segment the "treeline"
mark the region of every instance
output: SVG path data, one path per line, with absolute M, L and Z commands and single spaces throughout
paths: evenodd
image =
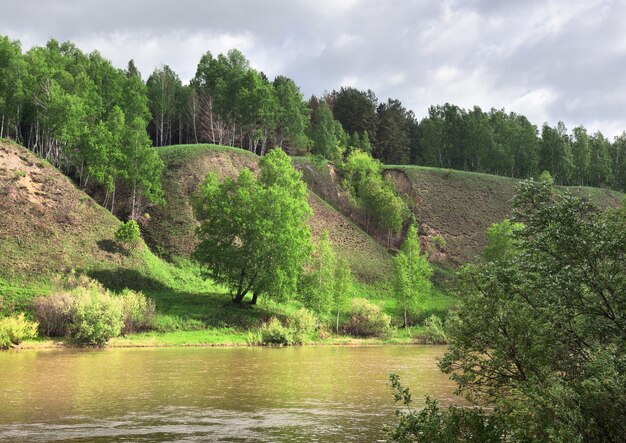
M 244 148 L 262 155 L 272 146 L 302 150 L 308 149 L 311 143 L 306 133 L 309 123 L 309 111 L 297 85 L 288 77 L 278 76 L 270 82 L 265 74 L 251 68 L 249 62 L 239 50 L 233 50 L 215 57 L 208 51 L 200 58 L 195 77 L 186 86 L 169 66 L 158 67 L 147 79 L 147 94 L 152 117 L 148 130 L 156 146 L 175 144 L 207 142 Z
M 135 218 L 143 201 L 156 202 L 162 201 L 160 178 L 163 165 L 145 130 L 152 117 L 148 108 L 147 88 L 133 62 L 129 62 L 127 69 L 117 69 L 97 52 L 85 54 L 69 42 L 60 43 L 51 39 L 45 47 L 36 47 L 23 54 L 19 42 L 0 36 L 0 137 L 9 137 L 24 145 L 74 178 L 82 188 L 95 185 L 104 190 L 103 204 L 113 211 L 116 206 L 115 197 L 118 186 L 123 185 L 130 201 L 130 217 Z
M 342 88 L 322 97 L 346 133 L 352 134 L 353 145 L 358 146 L 358 135 L 367 137 L 367 144 L 371 146 L 373 156 L 388 164 L 413 164 L 495 174 L 521 178 L 535 177 L 543 171 L 549 171 L 558 184 L 595 186 L 626 190 L 626 132 L 611 142 L 600 132 L 591 134 L 581 125 L 569 133 L 561 121 L 554 127 L 544 123 L 540 131 L 525 116 L 494 109 L 486 112 L 477 107 L 467 110 L 451 104 L 429 107 L 428 116 L 420 121 L 396 99 L 379 104 L 373 92 L 357 90 L 353 88 Z M 310 100 L 313 107 L 318 106 L 319 99 Z
M 97 52 L 84 54 L 71 43 L 52 40 L 44 47 L 36 47 L 23 54 L 18 42 L 0 36 L 0 136 L 14 138 L 75 177 L 82 186 L 95 183 L 105 188 L 105 203 L 114 209 L 116 186 L 122 184 L 131 190 L 131 218 L 135 216 L 143 201 L 157 202 L 161 200 L 160 175 L 163 166 L 152 146 L 208 142 L 238 147 L 263 155 L 269 147 L 279 146 L 291 153 L 311 153 L 337 162 L 357 148 L 388 164 L 415 164 L 527 178 L 548 170 L 558 184 L 598 186 L 626 190 L 626 132 L 611 142 L 599 132 L 590 135 L 582 125 L 569 132 L 561 122 L 555 127 L 544 124 L 540 130 L 522 115 L 493 109 L 486 112 L 477 107 L 466 110 L 450 104 L 430 107 L 427 117 L 420 120 L 397 99 L 380 102 L 373 92 L 344 87 L 306 101 L 293 80 L 281 75 L 270 81 L 264 73 L 254 69 L 238 49 L 214 57 L 209 51 L 200 58 L 194 78 L 187 84 L 167 65 L 156 68 L 144 83 L 132 60 L 124 70 L 115 68 Z

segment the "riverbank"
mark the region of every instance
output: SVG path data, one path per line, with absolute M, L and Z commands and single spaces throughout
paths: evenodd
M 211 329 L 192 331 L 176 331 L 163 333 L 153 332 L 138 333 L 112 339 L 107 343 L 106 348 L 138 348 L 161 347 L 233 347 L 260 346 L 249 343 L 248 333 L 235 331 L 227 329 Z M 334 336 L 316 339 L 304 344 L 304 346 L 373 346 L 396 345 L 416 345 L 425 343 L 424 327 L 414 327 L 407 330 L 403 329 L 399 330 L 390 338 L 363 338 L 347 336 Z M 23 341 L 16 349 L 44 349 L 67 348 L 80 348 L 68 340 L 43 338 L 41 339 Z

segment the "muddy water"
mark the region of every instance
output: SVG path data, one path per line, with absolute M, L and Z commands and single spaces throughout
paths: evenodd
M 412 389 L 415 400 L 427 393 L 445 405 L 459 400 L 452 395 L 454 385 L 436 369 L 436 359 L 446 348 L 435 346 L 333 347 L 327 345 L 278 349 L 256 348 L 188 348 L 75 350 L 0 352 L 0 441 L 283 441 L 375 441 L 384 439 L 383 425 L 393 423 L 395 406 L 387 383 L 389 372 L 397 372 Z

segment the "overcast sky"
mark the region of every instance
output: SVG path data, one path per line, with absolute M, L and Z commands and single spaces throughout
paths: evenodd
M 599 130 L 611 138 L 626 129 L 626 2 L 601 0 L 523 1 L 487 0 L 444 1 L 378 0 L 230 0 L 224 1 L 158 0 L 0 0 L 0 33 L 21 41 L 24 50 L 53 38 L 72 41 L 85 52 L 97 49 L 119 67 L 125 67 L 129 59 L 134 59 L 145 79 L 156 66 L 168 63 L 185 82 L 193 77 L 199 57 L 208 50 L 215 54 L 238 47 L 256 68 L 272 77 L 281 73 L 295 80 L 306 97 L 346 86 L 373 90 L 380 100 L 398 98 L 421 119 L 430 105 L 450 102 L 466 108 L 478 105 L 486 110 L 495 107 L 526 115 L 534 124 L 565 122 L 569 130 L 581 123 L 591 131 Z

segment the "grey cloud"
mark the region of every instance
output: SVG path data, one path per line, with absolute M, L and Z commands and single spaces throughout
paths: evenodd
M 239 46 L 255 66 L 269 75 L 285 74 L 297 81 L 305 95 L 320 94 L 346 83 L 363 89 L 372 88 L 382 102 L 389 97 L 398 98 L 419 116 L 426 115 L 428 106 L 449 101 L 467 107 L 477 104 L 485 109 L 496 107 L 525 114 L 537 125 L 563 120 L 570 126 L 581 124 L 603 130 L 609 137 L 626 128 L 626 75 L 626 34 L 622 26 L 626 13 L 626 6 L 617 0 L 561 1 L 532 0 L 511 2 L 484 0 L 415 2 L 408 0 L 354 0 L 348 1 L 322 0 L 212 1 L 96 0 L 87 2 L 79 0 L 3 0 L 1 4 L 0 33 L 22 40 L 25 46 L 44 44 L 50 37 L 74 41 L 84 50 L 98 49 L 120 67 L 133 57 L 146 75 L 161 63 L 169 64 L 184 80 L 192 77 L 200 55 L 207 50 L 225 52 L 231 45 Z

